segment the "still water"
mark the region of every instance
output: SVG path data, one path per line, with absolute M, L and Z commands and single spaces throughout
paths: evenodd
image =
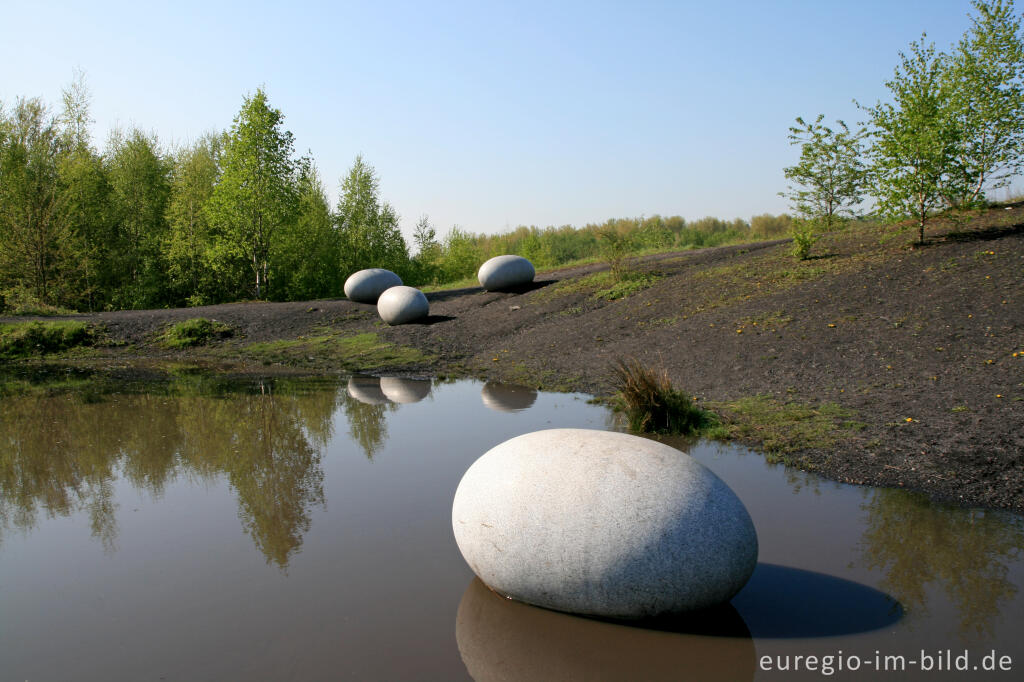
M 766 679 L 1021 679 L 1024 669 L 1024 554 L 1024 519 L 1018 516 L 945 507 L 903 491 L 844 486 L 771 464 L 743 448 L 672 440 L 722 477 L 747 505 L 758 531 L 761 561 L 750 583 L 730 604 L 710 614 L 635 627 L 570 616 L 503 600 L 477 582 L 456 548 L 449 521 L 454 490 L 467 467 L 491 446 L 528 431 L 559 427 L 618 429 L 613 414 L 579 396 L 491 384 L 362 378 L 338 381 L 251 380 L 237 386 L 186 374 L 145 390 L 30 391 L 0 399 L 0 680 L 371 680 Z M 1004 672 L 984 672 L 990 660 Z

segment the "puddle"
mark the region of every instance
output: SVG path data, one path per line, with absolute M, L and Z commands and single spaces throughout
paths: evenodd
M 234 385 L 187 374 L 151 389 L 39 391 L 0 398 L 0 668 L 3 680 L 70 679 L 524 679 L 872 679 L 962 679 L 985 672 L 937 672 L 937 662 L 967 654 L 967 665 L 983 665 L 985 655 L 1010 656 L 1013 671 L 987 675 L 1006 680 L 1024 667 L 1020 630 L 1024 623 L 1024 518 L 936 505 L 904 491 L 845 486 L 770 464 L 742 448 L 671 440 L 716 472 L 743 499 L 758 529 L 761 562 L 749 584 L 726 606 L 709 613 L 632 626 L 560 614 L 500 599 L 476 580 L 457 550 L 450 526 L 451 501 L 462 474 L 480 454 L 508 438 L 545 427 L 616 428 L 612 414 L 578 396 L 494 384 L 360 377 L 338 381 L 250 380 Z M 815 671 L 794 674 L 792 657 L 819 656 Z M 828 656 L 849 666 L 824 675 L 822 665 Z

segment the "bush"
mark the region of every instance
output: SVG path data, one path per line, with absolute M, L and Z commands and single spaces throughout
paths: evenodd
M 818 240 L 820 236 L 815 232 L 813 222 L 805 220 L 794 220 L 792 232 L 792 252 L 795 257 L 800 260 L 805 260 L 809 258 L 811 249 Z
M 693 399 L 681 391 L 673 389 L 665 369 L 656 371 L 643 365 L 636 359 L 620 360 L 615 363 L 613 370 L 618 389 L 618 408 L 627 415 L 630 431 L 683 434 L 691 434 L 713 425 L 715 421 L 712 415 L 693 404 Z
M 216 321 L 212 321 L 205 318 L 193 318 L 175 324 L 168 328 L 161 337 L 161 341 L 164 346 L 171 348 L 181 348 L 204 345 L 215 339 L 226 338 L 233 335 L 233 329 L 227 325 Z

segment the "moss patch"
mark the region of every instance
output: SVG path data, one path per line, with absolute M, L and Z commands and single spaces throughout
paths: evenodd
M 243 349 L 243 353 L 266 363 L 276 362 L 284 364 L 300 365 L 327 360 L 339 368 L 352 371 L 423 364 L 432 360 L 433 356 L 411 347 L 401 346 L 384 341 L 376 333 L 369 332 L 347 336 L 331 333 L 295 339 L 250 344 Z
M 226 324 L 204 318 L 193 318 L 171 325 L 160 335 L 160 344 L 169 348 L 182 348 L 206 345 L 214 340 L 227 338 L 233 336 L 234 330 Z
M 756 395 L 733 401 L 708 403 L 710 407 L 723 416 L 722 423 L 708 430 L 705 435 L 713 438 L 758 441 L 770 461 L 781 461 L 793 464 L 792 455 L 800 450 L 829 448 L 852 432 L 864 428 L 865 424 L 854 420 L 855 413 L 831 401 L 816 406 L 793 402 L 783 402 L 766 395 Z
M 92 345 L 96 339 L 95 329 L 83 322 L 67 321 L 31 322 L 0 324 L 0 357 L 12 358 L 36 354 L 58 353 L 77 347 Z

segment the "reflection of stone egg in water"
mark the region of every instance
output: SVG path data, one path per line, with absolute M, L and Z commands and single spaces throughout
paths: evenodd
M 380 295 L 389 288 L 402 285 L 402 279 L 396 274 L 388 270 L 379 268 L 372 268 L 358 271 L 347 278 L 344 287 L 345 296 L 353 301 L 368 303 L 377 303 Z
M 386 398 L 395 403 L 412 403 L 419 402 L 431 392 L 431 381 L 427 379 L 416 379 L 396 377 L 381 377 L 380 382 L 380 388 Z
M 727 601 L 745 585 L 756 565 L 758 549 L 755 528 L 742 502 L 714 473 L 689 456 L 666 445 L 627 434 L 583 429 L 555 429 L 525 434 L 501 443 L 480 457 L 465 473 L 455 494 L 452 516 L 454 535 L 465 560 L 484 583 L 501 594 L 535 605 L 567 612 L 615 618 L 640 618 L 701 609 Z
M 381 389 L 380 379 L 376 377 L 355 375 L 350 378 L 347 385 L 347 391 L 350 396 L 360 402 L 368 404 L 385 404 L 389 401 Z
M 535 275 L 534 266 L 526 258 L 516 255 L 500 255 L 492 258 L 482 264 L 478 271 L 478 280 L 484 289 L 490 291 L 513 288 L 531 283 Z
M 517 412 L 527 409 L 533 405 L 537 398 L 538 392 L 533 388 L 526 386 L 493 382 L 487 382 L 481 390 L 482 403 L 487 407 L 494 410 L 506 412 Z
M 740 614 L 730 604 L 695 614 L 690 621 L 680 623 L 687 634 L 630 626 L 538 608 L 503 598 L 490 590 L 478 579 L 474 579 L 463 594 L 456 616 L 455 635 L 460 655 L 472 679 L 482 682 L 493 680 L 532 682 L 536 680 L 630 680 L 688 682 L 740 682 L 753 679 L 756 671 L 756 653 L 754 644 Z

